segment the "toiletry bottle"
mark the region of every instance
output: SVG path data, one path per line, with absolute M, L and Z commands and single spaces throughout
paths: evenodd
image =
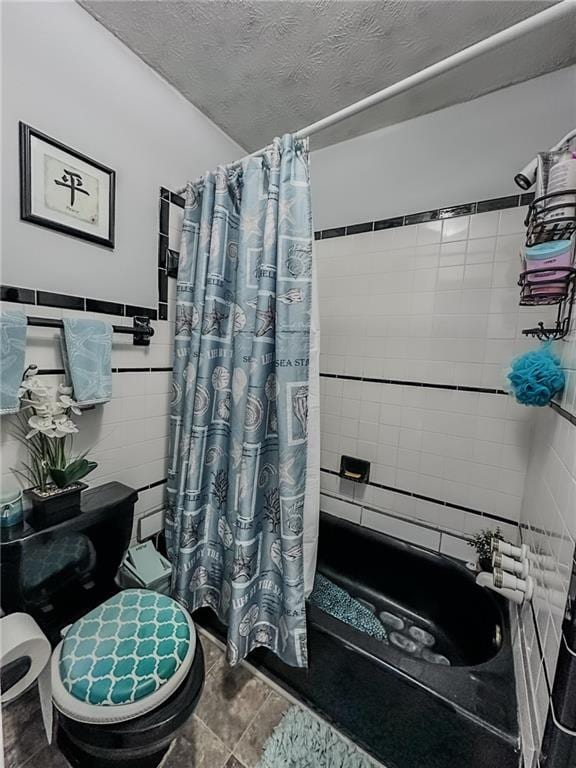
M 560 195 L 550 198 L 547 202 L 547 208 L 555 206 L 546 212 L 546 221 L 576 217 L 576 153 L 568 152 L 554 153 L 559 155 L 557 161 L 550 167 L 548 177 L 547 194 L 571 191 L 571 194 Z

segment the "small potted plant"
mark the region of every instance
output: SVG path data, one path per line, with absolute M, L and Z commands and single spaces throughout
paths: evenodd
M 502 530 L 498 527 L 495 529 L 483 529 L 475 534 L 467 540 L 467 544 L 476 550 L 478 557 L 478 565 L 482 571 L 492 572 L 492 538 L 503 539 Z
M 21 409 L 13 426 L 13 434 L 29 450 L 28 462 L 22 462 L 23 470 L 12 470 L 29 485 L 25 492 L 31 500 L 34 515 L 47 522 L 55 522 L 79 508 L 81 491 L 87 487 L 81 480 L 97 467 L 97 463 L 86 459 L 86 453 L 76 456 L 72 452 L 73 435 L 79 431 L 70 415 L 81 415 L 81 410 L 71 396 L 73 389 L 59 384 L 57 388 L 46 385 L 37 374 L 37 368 L 31 368 L 24 377 L 20 390 Z

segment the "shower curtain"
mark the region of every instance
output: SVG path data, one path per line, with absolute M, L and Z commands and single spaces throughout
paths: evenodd
M 241 166 L 220 167 L 187 189 L 177 287 L 170 456 L 166 537 L 173 568 L 172 594 L 192 611 L 208 605 L 228 629 L 227 656 L 233 665 L 259 645 L 270 649 L 291 666 L 307 666 L 305 590 L 310 589 L 315 565 L 319 494 L 317 323 L 312 330 L 312 228 L 307 143 L 288 135 L 274 141 L 261 157 L 246 159 Z

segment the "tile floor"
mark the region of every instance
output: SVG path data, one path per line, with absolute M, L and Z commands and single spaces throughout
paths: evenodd
M 246 666 L 240 665 L 232 669 L 226 664 L 223 652 L 219 646 L 203 635 L 201 641 L 204 649 L 206 666 L 206 680 L 203 694 L 195 713 L 184 727 L 163 762 L 162 768 L 256 768 L 264 743 L 291 703 L 274 688 L 255 674 Z M 40 712 L 37 692 L 35 688 L 2 710 L 5 768 L 69 768 L 67 763 L 56 747 L 46 745 Z

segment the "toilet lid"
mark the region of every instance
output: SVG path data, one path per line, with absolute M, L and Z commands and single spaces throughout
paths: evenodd
M 61 644 L 58 659 L 59 682 L 66 693 L 80 703 L 100 707 L 116 707 L 133 704 L 149 697 L 158 698 L 155 694 L 174 678 L 180 678 L 183 664 L 194 653 L 195 637 L 193 626 L 187 613 L 176 601 L 165 595 L 142 589 L 128 589 L 111 597 L 71 626 Z

